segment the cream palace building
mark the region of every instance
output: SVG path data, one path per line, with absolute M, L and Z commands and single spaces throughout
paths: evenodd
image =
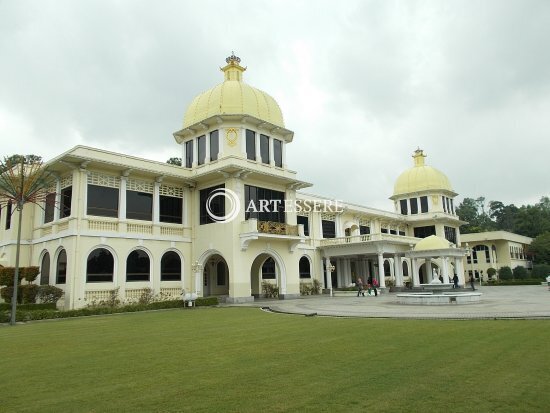
M 463 285 L 465 248 L 460 248 L 460 224 L 453 201 L 456 196 L 447 177 L 425 163 L 425 155 L 420 149 L 414 152 L 412 166 L 397 178 L 392 196 L 395 211 L 386 211 L 340 201 L 336 210 L 317 208 L 284 210 L 280 205 L 310 205 L 337 204 L 335 200 L 300 192 L 312 184 L 298 179 L 296 173 L 287 167 L 286 156 L 295 135 L 284 124 L 281 109 L 272 97 L 244 82 L 240 58 L 231 55 L 222 69 L 224 81 L 193 99 L 185 114 L 182 129 L 172 134 L 182 153 L 182 166 L 158 162 L 84 146 L 77 146 L 44 164 L 57 178 L 43 207 L 25 205 L 22 232 L 21 266 L 40 266 L 39 283 L 57 285 L 65 291 L 63 307 L 78 308 L 95 299 L 105 299 L 114 288 L 122 299 L 135 299 L 147 288 L 178 298 L 183 290 L 203 296 L 215 295 L 225 302 L 247 302 L 261 295 L 263 281 L 277 285 L 282 300 L 300 296 L 300 285 L 317 279 L 325 290 L 352 285 L 356 276 L 378 278 L 380 286 L 428 283 L 441 275 L 446 283 L 455 272 Z M 16 213 L 10 216 L 9 206 L 3 206 L 0 223 L 0 264 L 14 266 L 17 229 Z M 213 190 L 230 190 L 238 197 L 239 209 L 225 196 L 212 196 Z M 259 204 L 263 200 L 279 207 L 271 210 L 244 207 Z M 232 209 L 235 219 L 219 223 L 211 216 L 225 216 Z

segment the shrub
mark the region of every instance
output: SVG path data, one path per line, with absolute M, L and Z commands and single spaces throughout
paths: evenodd
M 17 310 L 21 310 L 33 311 L 38 310 L 51 309 L 55 310 L 56 308 L 55 304 L 49 303 L 46 303 L 42 304 L 22 304 L 17 306 Z M 5 303 L 0 303 L 0 312 L 3 311 L 10 311 L 11 309 L 11 304 Z
M 315 279 L 314 279 L 312 283 L 312 294 L 315 295 L 319 295 L 321 292 L 321 284 L 319 280 Z
M 7 286 L 0 289 L 0 297 L 7 303 L 11 303 L 11 302 L 13 295 L 13 287 L 9 286 Z M 18 295 L 20 294 L 18 290 Z
M 155 296 L 154 291 L 150 288 L 145 288 L 139 298 L 138 301 L 139 304 L 149 304 L 155 300 Z
M 264 295 L 264 297 L 269 298 L 277 298 L 279 295 L 279 291 L 278 286 L 269 282 L 263 281 L 262 284 L 262 291 Z
M 311 295 L 313 291 L 313 285 L 310 283 L 301 283 L 300 286 L 300 294 L 303 295 Z
M 195 302 L 196 307 L 197 306 L 211 306 L 218 305 L 219 303 L 218 297 L 213 296 L 211 297 L 198 297 Z M 278 289 L 277 291 L 277 296 L 278 294 Z
M 510 280 L 513 278 L 513 274 L 511 268 L 507 266 L 503 266 L 498 270 L 499 278 L 499 279 L 504 280 Z
M 21 273 L 21 278 L 24 278 L 27 282 L 31 283 L 35 281 L 39 273 L 39 267 L 35 266 L 30 266 L 32 267 L 24 267 L 20 269 Z
M 522 280 L 528 278 L 528 273 L 525 267 L 521 266 L 516 266 L 513 270 L 513 278 L 515 279 Z
M 548 264 L 536 264 L 533 266 L 532 273 L 532 277 L 534 278 L 545 279 L 549 274 L 550 276 L 550 265 Z
M 33 304 L 36 302 L 36 298 L 39 288 L 40 287 L 34 284 L 28 284 L 26 285 L 20 285 L 17 289 L 21 291 L 21 302 L 24 304 Z
M 43 303 L 52 303 L 54 304 L 63 296 L 64 292 L 63 290 L 57 287 L 50 285 L 42 285 L 38 287 L 37 298 Z
M 4 268 L 0 268 L 0 285 L 9 286 L 13 286 L 15 272 L 15 268 L 13 267 L 2 267 Z
M 487 274 L 489 278 L 490 279 L 491 279 L 495 276 L 497 272 L 495 268 L 494 268 L 491 267 L 487 269 Z

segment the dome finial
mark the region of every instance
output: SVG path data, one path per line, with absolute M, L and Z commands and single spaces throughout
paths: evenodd
M 427 156 L 423 153 L 423 149 L 422 151 L 418 146 L 413 155 L 414 163 L 415 166 L 424 166 L 424 163 L 425 165 L 424 158 Z
M 242 67 L 240 64 L 241 59 L 235 55 L 232 50 L 232 53 L 226 60 L 227 65 L 221 69 L 224 73 L 224 81 L 242 81 L 242 74 L 246 69 L 246 67 Z

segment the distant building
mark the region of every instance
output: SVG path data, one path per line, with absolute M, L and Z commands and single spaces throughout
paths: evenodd
M 512 269 L 518 266 L 522 266 L 529 270 L 532 269 L 532 262 L 526 252 L 533 239 L 528 237 L 504 231 L 492 231 L 490 232 L 474 233 L 461 235 L 462 247 L 466 249 L 468 252 L 464 259 L 464 264 L 468 277 L 473 273 L 476 279 L 482 278 L 484 280 L 488 280 L 487 271 L 490 268 L 497 270 L 506 265 Z

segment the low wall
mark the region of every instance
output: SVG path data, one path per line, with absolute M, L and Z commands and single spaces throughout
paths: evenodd
M 438 305 L 461 304 L 479 303 L 482 293 L 452 293 L 434 294 L 431 292 L 422 292 L 424 293 L 419 293 L 397 294 L 398 302 L 400 304 L 427 305 Z

